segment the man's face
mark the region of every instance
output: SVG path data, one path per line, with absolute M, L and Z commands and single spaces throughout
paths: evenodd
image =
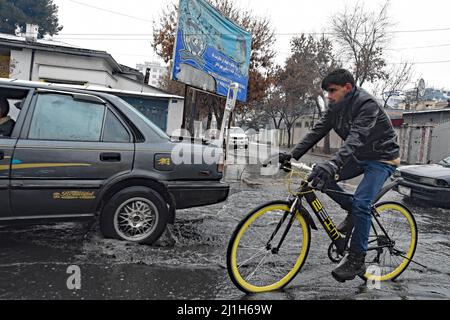
M 347 83 L 347 84 L 343 86 L 331 84 L 328 88 L 327 92 L 330 103 L 337 103 L 343 100 L 346 95 L 352 91 L 353 87 L 350 83 Z

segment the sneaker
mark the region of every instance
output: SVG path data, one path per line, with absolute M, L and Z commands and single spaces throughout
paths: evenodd
M 353 222 L 351 214 L 348 214 L 344 221 L 340 224 L 339 224 L 337 228 L 340 233 L 345 236 L 350 235 L 353 229 Z
M 343 282 L 355 279 L 356 275 L 361 277 L 365 275 L 367 269 L 365 263 L 365 254 L 356 254 L 350 251 L 350 253 L 344 257 L 342 261 L 336 269 L 332 271 L 333 278 L 339 282 L 343 283 Z

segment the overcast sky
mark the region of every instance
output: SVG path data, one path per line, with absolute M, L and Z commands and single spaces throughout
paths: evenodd
M 59 19 L 64 28 L 60 35 L 54 39 L 82 47 L 107 51 L 120 63 L 133 67 L 138 63 L 158 59 L 151 47 L 152 22 L 158 19 L 163 8 L 175 0 L 53 0 L 59 6 Z M 415 79 L 424 78 L 429 86 L 450 89 L 450 0 L 392 0 L 389 13 L 394 24 L 391 30 L 392 40 L 387 55 L 389 64 L 403 61 L 415 62 Z M 270 19 L 277 35 L 277 41 L 275 49 L 278 53 L 277 62 L 282 64 L 289 52 L 289 41 L 293 33 L 310 32 L 329 32 L 330 16 L 357 2 L 353 0 L 332 0 L 310 1 L 288 0 L 235 0 L 240 7 L 250 10 L 260 16 L 266 16 Z M 384 1 L 375 0 L 359 0 L 370 9 L 377 9 Z

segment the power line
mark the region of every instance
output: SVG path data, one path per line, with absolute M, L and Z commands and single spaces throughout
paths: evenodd
M 62 36 L 111 36 L 111 37 L 118 36 L 153 36 L 153 33 L 143 33 L 139 34 L 137 33 L 133 34 L 121 33 L 99 33 L 95 34 L 77 33 L 64 33 L 59 35 Z M 386 31 L 386 33 L 414 33 L 431 32 L 450 31 L 450 28 L 438 28 L 436 29 L 428 29 L 408 30 Z M 305 34 L 306 35 L 339 35 L 334 32 L 292 32 L 290 33 L 274 33 L 274 35 L 279 36 L 293 36 Z M 105 10 L 109 12 L 109 10 L 94 7 L 100 10 Z M 147 22 L 151 22 L 150 20 L 140 19 Z M 114 13 L 122 15 L 121 13 L 113 12 Z M 78 2 L 74 0 L 68 0 L 74 2 Z M 195 35 L 194 33 L 189 35 Z M 198 34 L 201 35 L 206 35 L 204 34 Z M 131 15 L 127 17 L 132 17 Z
M 407 63 L 419 65 L 417 64 L 443 64 L 450 63 L 450 60 L 439 60 L 437 61 L 428 61 L 410 62 L 405 62 L 407 61 L 401 62 L 387 62 L 387 64 L 392 65 L 398 65 Z M 279 55 L 285 55 L 287 56 L 293 54 L 289 52 L 278 52 Z
M 450 44 L 437 44 L 439 45 L 434 45 L 420 46 L 412 47 L 394 48 L 387 48 L 386 50 L 394 51 L 403 50 L 418 49 L 435 48 L 446 47 L 450 46 Z
M 55 40 L 83 40 L 91 41 L 89 40 L 102 41 L 148 41 L 153 40 L 149 38 L 145 39 L 141 39 L 123 38 L 55 38 Z
M 86 34 L 80 33 L 78 34 L 74 33 L 72 34 L 65 34 L 55 35 L 56 39 L 67 40 L 146 40 L 148 39 L 118 38 L 108 38 L 111 37 L 115 37 L 119 36 L 126 37 L 153 37 L 153 33 L 131 34 L 125 34 L 127 33 L 119 34 L 112 34 L 114 33 L 107 34 L 103 33 L 93 34 Z M 386 50 L 393 51 L 401 50 L 418 49 L 434 48 L 449 47 L 450 43 L 441 44 L 418 46 L 407 47 L 393 48 L 386 48 Z M 80 37 L 82 36 L 89 36 L 87 37 Z
M 66 40 L 83 40 L 106 41 L 151 41 L 151 39 L 141 39 L 119 38 L 113 38 L 115 39 L 107 38 L 63 38 Z M 426 48 L 441 47 L 450 46 L 450 44 L 444 44 L 443 45 L 416 47 L 405 48 L 389 49 L 386 50 L 400 50 L 413 49 Z M 450 60 L 442 60 L 440 61 L 433 61 L 415 62 L 411 62 L 409 63 L 416 64 L 435 64 L 450 63 Z M 278 52 L 278 54 L 288 56 L 292 54 L 291 52 Z M 406 62 L 394 62 L 392 63 L 387 63 L 390 64 L 403 64 Z M 124 55 L 132 56 L 133 55 L 125 54 L 121 54 Z M 137 56 L 141 56 L 139 55 L 134 55 Z
M 101 33 L 97 34 L 91 33 L 88 34 L 84 33 L 64 33 L 62 34 L 57 35 L 60 36 L 153 36 L 153 33 L 140 33 L 142 34 L 137 33 L 131 34 L 123 33 L 117 34 L 119 33 Z
M 126 17 L 142 21 L 147 22 L 153 23 L 153 21 L 146 19 L 134 16 L 128 15 L 123 13 L 110 10 L 91 5 L 81 2 L 74 0 L 69 0 L 69 1 L 77 4 L 83 6 L 110 13 Z
M 412 62 L 412 64 L 439 64 L 450 63 L 450 60 L 445 60 L 441 61 L 433 61 L 417 62 Z M 398 64 L 404 64 L 402 63 L 395 63 Z
M 435 29 L 428 29 L 410 30 L 406 30 L 392 31 L 388 33 L 416 33 L 431 32 L 448 31 L 450 31 L 450 28 L 439 28 Z

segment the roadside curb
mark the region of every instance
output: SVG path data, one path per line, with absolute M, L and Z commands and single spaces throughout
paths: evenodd
M 247 178 L 244 178 L 241 180 L 249 186 L 252 187 L 260 186 L 263 186 L 264 184 L 259 182 L 253 181 Z

